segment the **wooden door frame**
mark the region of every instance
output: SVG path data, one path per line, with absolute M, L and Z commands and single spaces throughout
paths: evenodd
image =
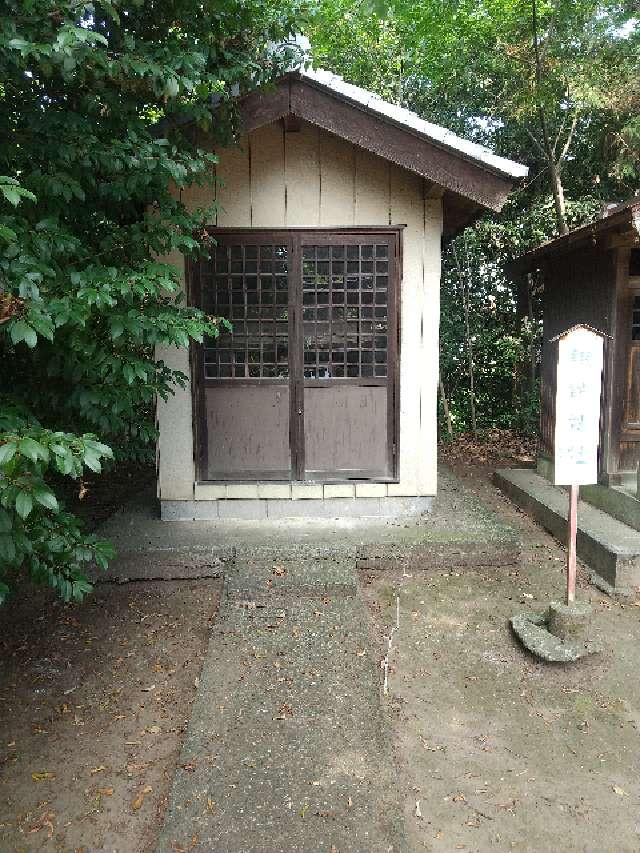
M 302 234 L 313 235 L 317 242 L 340 243 L 340 237 L 373 237 L 377 234 L 389 239 L 389 245 L 394 247 L 393 273 L 389 275 L 388 286 L 390 293 L 388 303 L 387 378 L 374 384 L 387 385 L 387 451 L 391 476 L 364 478 L 322 479 L 323 483 L 354 483 L 398 482 L 400 450 L 400 388 L 401 294 L 403 275 L 403 225 L 391 226 L 303 227 L 293 228 L 207 227 L 207 233 L 215 240 L 216 235 L 237 236 L 242 244 L 253 240 L 286 243 L 289 257 L 289 378 L 291 475 L 289 480 L 274 480 L 260 475 L 250 478 L 245 475 L 213 480 L 206 478 L 208 447 L 206 408 L 204 404 L 204 348 L 202 344 L 190 343 L 190 357 L 193 449 L 196 481 L 202 483 L 237 482 L 254 482 L 268 479 L 273 482 L 310 482 L 304 480 L 305 469 L 303 348 L 300 344 L 302 340 Z M 199 307 L 202 303 L 197 260 L 185 258 L 185 286 L 188 305 Z M 269 379 L 209 380 L 218 384 L 231 384 L 235 387 L 256 384 L 271 384 Z M 274 385 L 284 385 L 282 380 L 271 380 Z M 332 381 L 339 384 L 339 377 Z
M 629 427 L 625 418 L 627 397 L 629 393 L 630 367 L 632 349 L 639 344 L 632 339 L 632 326 L 633 308 L 635 300 L 640 294 L 640 277 L 628 277 L 623 298 L 623 309 L 626 320 L 624 335 L 620 341 L 622 352 L 621 364 L 622 362 L 621 388 L 624 395 L 622 401 L 622 417 L 620 437 L 620 442 L 640 441 L 640 425 Z

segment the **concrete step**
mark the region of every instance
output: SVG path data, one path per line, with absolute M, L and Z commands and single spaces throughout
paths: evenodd
M 226 574 L 236 561 L 241 562 L 249 558 L 273 562 L 319 559 L 329 568 L 330 561 L 355 560 L 358 567 L 373 570 L 399 567 L 425 570 L 452 567 L 478 567 L 514 564 L 519 558 L 519 543 L 513 531 L 466 489 L 449 470 L 441 466 L 438 475 L 438 494 L 433 510 L 418 521 L 393 522 L 388 519 L 353 519 L 346 510 L 343 517 L 336 519 L 316 519 L 244 521 L 217 519 L 213 521 L 161 521 L 152 501 L 139 500 L 125 507 L 102 526 L 100 535 L 115 544 L 117 555 L 107 573 L 95 572 L 95 580 L 114 581 L 212 577 Z M 299 502 L 310 506 L 322 502 L 305 500 Z M 328 579 L 337 589 L 342 581 Z M 335 501 L 328 501 L 337 509 Z
M 628 489 L 620 486 L 606 486 L 599 484 L 581 487 L 581 495 L 584 500 L 636 530 L 640 532 L 640 499 Z
M 632 528 L 584 501 L 579 502 L 578 517 L 577 554 L 592 571 L 594 582 L 606 591 L 632 596 L 636 587 L 640 586 L 640 533 Z M 502 469 L 495 472 L 494 481 L 498 487 L 560 541 L 566 542 L 568 499 L 567 492 L 551 483 L 530 469 Z

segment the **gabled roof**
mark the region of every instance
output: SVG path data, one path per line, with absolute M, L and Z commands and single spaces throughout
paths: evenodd
M 435 189 L 442 188 L 443 196 L 445 235 L 451 235 L 472 222 L 485 208 L 499 212 L 515 182 L 528 175 L 527 167 L 496 155 L 484 147 L 461 138 L 446 129 L 422 119 L 415 113 L 385 101 L 375 94 L 348 83 L 333 73 L 317 69 L 300 69 L 288 73 L 272 88 L 254 91 L 241 100 L 240 107 L 244 131 L 248 131 L 288 116 L 293 116 L 315 125 L 425 178 Z
M 386 101 L 377 95 L 347 82 L 341 77 L 325 70 L 309 68 L 298 72 L 302 80 L 307 80 L 363 107 L 372 114 L 407 128 L 426 140 L 463 157 L 479 164 L 484 168 L 511 179 L 522 179 L 528 175 L 528 167 L 516 162 L 496 155 L 484 146 L 461 138 L 448 129 L 424 120 L 414 112 Z
M 611 338 L 611 336 L 603 332 L 588 324 L 582 323 L 577 323 L 551 338 L 549 342 L 553 343 L 566 337 L 573 332 L 580 329 L 590 332 L 602 338 Z
M 522 255 L 507 266 L 511 274 L 518 275 L 534 270 L 549 260 L 588 245 L 599 245 L 604 249 L 620 246 L 640 247 L 640 197 L 610 208 L 603 217 L 546 242 Z

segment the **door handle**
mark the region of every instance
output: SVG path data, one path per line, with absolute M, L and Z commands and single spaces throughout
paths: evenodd
M 302 409 L 300 409 L 302 408 L 298 409 L 298 415 L 302 415 Z

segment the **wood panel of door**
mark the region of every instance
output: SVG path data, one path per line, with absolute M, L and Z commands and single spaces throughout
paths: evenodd
M 623 433 L 625 439 L 634 438 L 640 441 L 640 287 L 632 287 L 630 291 L 628 303 L 629 307 L 627 333 L 627 351 L 625 381 L 623 389 L 624 395 L 624 406 Z M 636 434 L 629 437 L 628 433 Z

